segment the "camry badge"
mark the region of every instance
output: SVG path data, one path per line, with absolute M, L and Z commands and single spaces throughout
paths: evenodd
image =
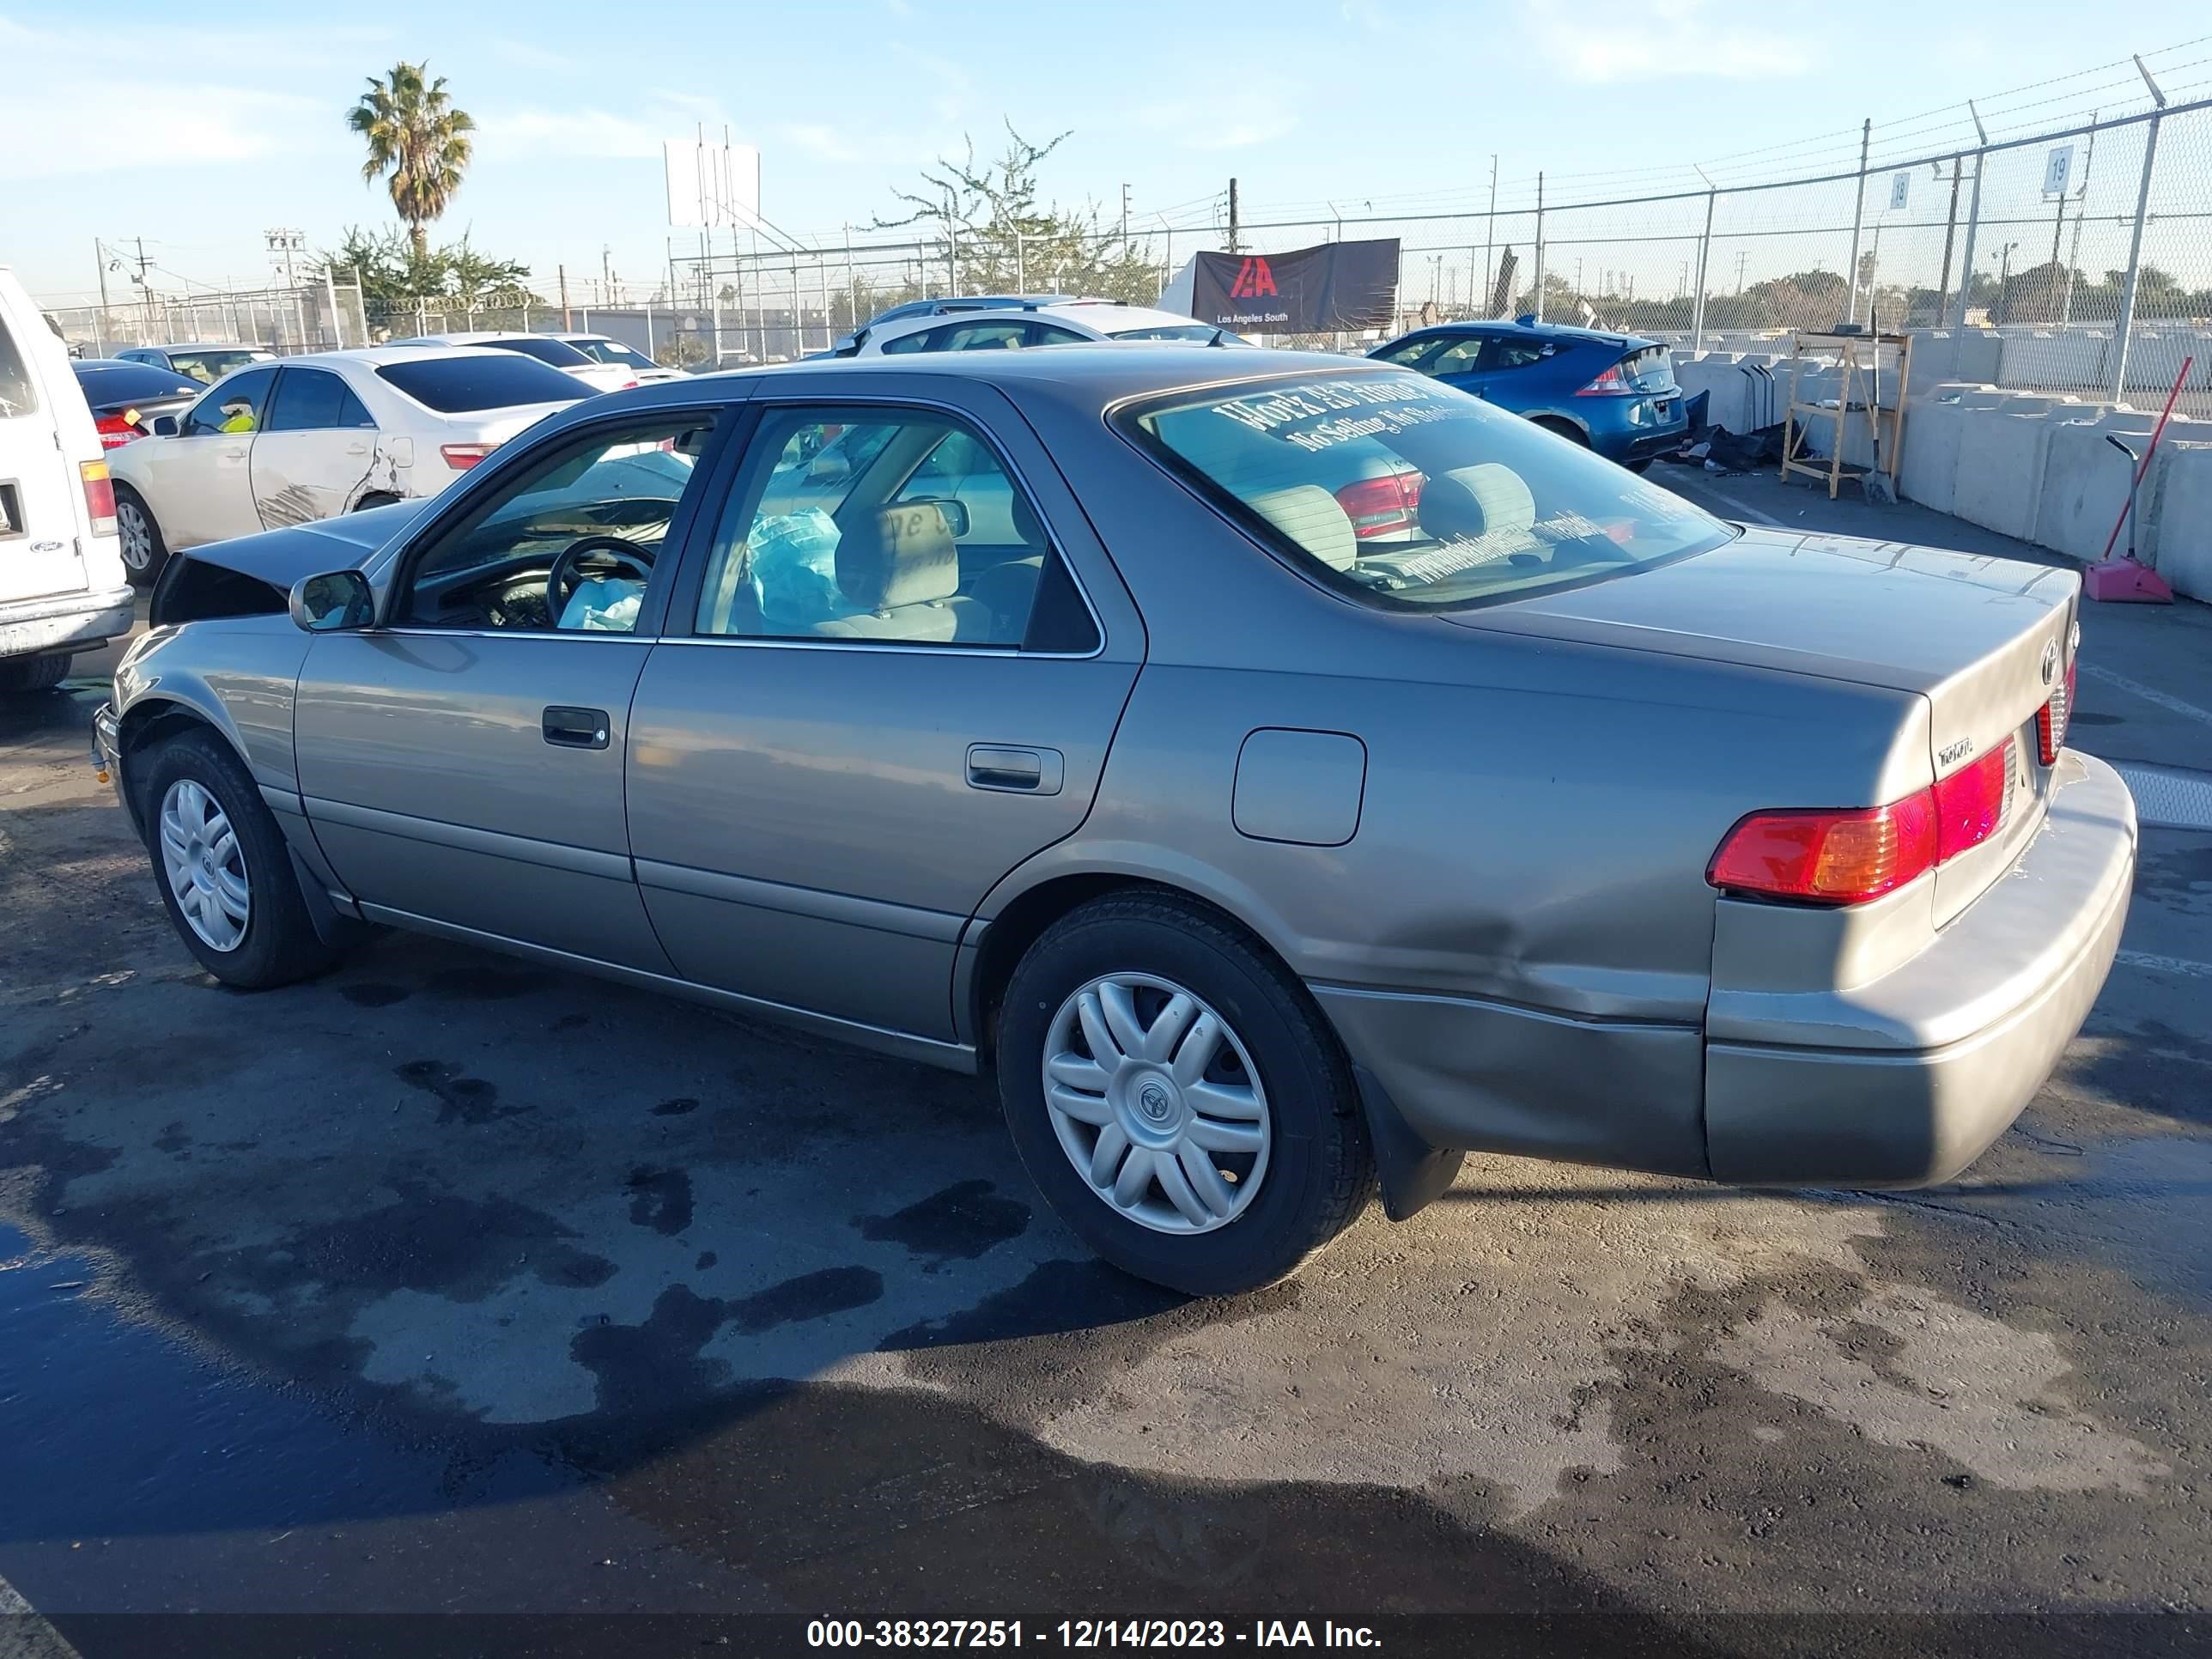
M 2040 672 L 2042 684 L 2047 688 L 2055 683 L 2060 659 L 2060 647 L 2054 639 L 2046 643 L 2041 658 Z

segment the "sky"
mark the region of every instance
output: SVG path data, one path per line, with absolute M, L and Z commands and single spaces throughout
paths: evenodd
M 707 125 L 761 149 L 763 213 L 809 241 L 897 213 L 894 191 L 936 156 L 997 149 L 1006 121 L 1035 139 L 1070 133 L 1043 171 L 1048 195 L 1118 216 L 1126 185 L 1134 224 L 1174 223 L 1197 245 L 1236 176 L 1246 220 L 1481 206 L 1496 155 L 1504 201 L 1526 200 L 1542 167 L 1552 202 L 1686 181 L 1702 161 L 1723 180 L 1851 163 L 1862 118 L 1900 144 L 1936 145 L 1962 100 L 2071 77 L 2010 100 L 2021 123 L 2071 108 L 2116 82 L 2081 72 L 2207 34 L 2203 0 L 2139 0 L 2112 16 L 2039 0 L 1966 8 L 1865 0 L 1843 9 L 1696 0 L 1270 0 L 1227 7 L 1123 0 L 1108 7 L 940 0 L 815 0 L 813 4 L 570 4 L 483 9 L 393 0 L 325 14 L 244 0 L 196 9 L 122 0 L 96 7 L 0 4 L 0 258 L 42 299 L 95 292 L 95 240 L 148 260 L 159 286 L 257 285 L 269 277 L 264 230 L 297 228 L 314 248 L 393 219 L 381 185 L 365 185 L 345 113 L 369 76 L 423 58 L 479 123 L 476 161 L 435 236 L 526 262 L 541 287 L 563 265 L 579 286 L 604 270 L 650 285 L 667 253 L 660 141 Z M 2212 40 L 2153 59 L 2186 82 L 2212 79 Z M 130 295 L 127 270 L 110 270 L 111 292 Z

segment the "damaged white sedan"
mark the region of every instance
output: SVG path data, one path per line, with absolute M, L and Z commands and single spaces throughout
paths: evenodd
M 524 356 L 483 348 L 393 346 L 313 354 L 242 368 L 216 383 L 182 416 L 157 419 L 153 440 L 118 448 L 111 459 L 122 558 L 132 582 L 149 586 L 174 550 L 436 494 L 502 443 L 551 412 L 591 394 L 578 380 Z

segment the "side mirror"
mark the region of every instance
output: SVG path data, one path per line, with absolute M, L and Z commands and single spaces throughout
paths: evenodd
M 151 427 L 151 435 L 158 437 L 173 437 L 179 435 L 179 427 L 176 416 L 165 414 L 155 416 Z
M 374 622 L 374 598 L 368 579 L 359 569 L 348 569 L 306 577 L 294 585 L 289 595 L 289 611 L 296 626 L 306 631 L 357 631 L 369 628 Z

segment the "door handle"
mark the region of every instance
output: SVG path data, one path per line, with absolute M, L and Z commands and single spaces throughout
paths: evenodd
M 247 452 L 244 447 L 239 447 L 222 452 L 222 459 L 244 459 Z
M 605 711 L 586 708 L 550 705 L 542 711 L 542 734 L 545 742 L 557 746 L 603 750 L 609 747 L 611 722 Z
M 344 453 L 349 455 L 357 456 L 368 453 L 369 447 L 365 443 L 356 443 L 347 447 Z
M 1054 750 L 989 744 L 971 744 L 966 754 L 966 778 L 970 787 L 1000 792 L 1055 796 L 1061 789 L 1065 770 L 1062 755 Z

